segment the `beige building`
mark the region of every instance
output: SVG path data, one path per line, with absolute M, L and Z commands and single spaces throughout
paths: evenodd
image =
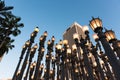
M 81 38 L 81 34 L 84 39 L 85 37 L 85 35 L 82 29 L 82 26 L 76 22 L 75 22 L 64 32 L 63 36 L 63 40 L 68 40 L 68 44 L 71 49 L 72 47 L 72 45 L 75 44 L 73 37 L 74 32 L 75 33 L 79 34 L 80 38 L 79 36 L 79 40 Z M 93 63 L 95 62 L 94 56 L 93 58 L 93 54 L 92 56 L 90 52 L 89 57 L 90 55 Z M 83 52 L 80 47 L 80 53 L 83 54 Z M 91 44 L 89 44 L 89 49 L 91 46 Z M 84 56 L 81 55 L 80 57 L 82 58 Z
M 74 33 L 78 33 L 80 37 L 82 35 L 83 38 L 85 38 L 85 35 L 82 30 L 82 26 L 76 22 L 75 22 L 64 32 L 63 37 L 64 41 L 65 39 L 68 40 L 68 44 L 70 47 L 71 49 L 72 47 L 72 46 L 74 43 L 73 35 Z

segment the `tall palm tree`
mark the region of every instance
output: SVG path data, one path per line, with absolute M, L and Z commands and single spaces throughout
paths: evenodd
M 13 9 L 13 7 L 11 6 L 7 6 L 6 8 L 4 1 L 2 1 L 0 0 L 0 57 L 4 55 L 6 53 L 8 53 L 9 49 L 11 49 L 15 46 L 11 44 L 15 41 L 12 39 L 11 40 L 11 35 L 15 36 L 14 37 L 18 36 L 21 32 L 20 28 L 22 28 L 24 26 L 23 23 L 19 23 L 19 22 L 21 19 L 21 18 L 16 16 L 12 14 L 11 9 Z

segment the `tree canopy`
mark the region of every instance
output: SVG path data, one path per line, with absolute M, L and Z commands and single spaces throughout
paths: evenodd
M 12 9 L 15 7 L 11 6 L 6 6 L 4 1 L 2 1 L 0 0 L 0 57 L 1 57 L 6 53 L 8 53 L 9 49 L 15 48 L 14 47 L 14 45 L 12 43 L 16 40 L 12 39 L 11 35 L 15 36 L 14 37 L 18 36 L 21 32 L 20 28 L 23 28 L 24 26 L 24 24 L 22 23 L 20 23 L 21 18 L 17 16 L 16 16 L 12 13 Z

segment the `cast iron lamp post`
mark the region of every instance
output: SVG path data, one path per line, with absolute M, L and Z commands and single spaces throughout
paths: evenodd
M 76 80 L 80 78 L 77 76 L 79 71 L 78 70 L 76 64 L 77 60 L 76 57 L 77 59 L 76 55 L 77 47 L 73 46 L 72 45 L 73 54 L 70 48 L 67 49 L 67 55 L 69 62 L 68 60 L 68 65 L 66 66 L 70 67 L 69 72 L 71 73 L 71 78 L 72 80 Z M 70 66 L 70 65 L 71 65 L 72 66 Z M 69 73 L 68 72 L 68 74 L 69 74 Z
M 42 78 L 41 77 L 43 72 L 44 65 L 42 63 L 39 68 L 38 76 L 38 80 Z
M 55 70 L 56 72 L 55 68 L 55 64 L 56 60 L 54 56 L 52 56 L 52 67 L 53 71 L 52 80 L 56 80 L 54 79 L 55 77 Z
M 108 61 L 105 57 L 105 55 L 102 50 L 101 46 L 99 42 L 99 36 L 98 38 L 97 34 L 93 34 L 93 37 L 97 44 L 96 43 L 96 48 L 99 48 L 98 54 L 99 58 L 101 66 L 103 63 L 101 65 L 101 61 L 102 63 L 104 60 L 104 64 L 107 69 L 106 75 L 108 76 L 106 77 L 112 79 L 110 80 L 115 80 L 110 69 L 109 64 L 108 66 Z M 103 67 L 102 70 L 103 72 Z M 106 78 L 105 75 L 104 77 Z M 100 71 L 100 73 L 101 73 L 101 72 Z M 103 75 L 103 74 L 102 73 L 102 75 Z
M 35 61 L 31 64 L 30 69 L 29 76 L 29 80 L 32 80 L 33 76 L 34 77 L 33 73 L 35 69 L 36 63 L 36 61 Z
M 90 22 L 90 26 L 95 33 L 97 33 L 98 36 L 100 41 L 101 41 L 102 44 L 106 54 L 107 55 L 111 65 L 115 74 L 116 79 L 119 80 L 120 78 L 120 70 L 119 72 L 120 68 L 120 64 L 117 59 L 115 55 L 113 50 L 111 48 L 108 42 L 107 41 L 105 36 L 103 32 L 102 31 L 103 27 L 102 29 L 102 23 L 101 19 L 97 18 L 93 18 Z
M 56 44 L 56 60 L 57 72 L 57 80 L 60 80 L 60 58 L 62 46 L 61 44 Z M 61 41 L 60 40 L 60 42 L 61 42 Z
M 82 36 L 79 42 L 79 38 L 78 34 L 75 33 L 73 36 L 73 37 L 75 41 L 75 45 L 76 43 L 77 47 L 81 47 L 83 51 L 84 63 L 88 73 L 88 76 L 90 80 L 94 80 L 92 68 L 89 62 L 88 56 L 87 56 L 89 52 L 88 51 L 87 39 L 88 40 L 87 35 L 85 39 L 83 39 Z
M 26 50 L 29 45 L 29 41 L 25 41 L 27 42 L 25 43 L 21 52 L 20 58 L 17 66 L 13 76 L 12 80 L 16 80 L 16 75 L 20 66 L 22 60 Z
M 34 42 L 34 40 L 39 30 L 38 27 L 36 27 L 33 32 L 32 34 L 31 32 L 30 43 L 28 47 L 28 50 L 27 50 L 25 58 L 23 62 L 22 69 L 21 67 L 21 72 L 19 76 L 19 79 L 17 80 L 22 80 L 23 75 L 27 64 L 26 64 L 28 59 L 31 47 Z
M 113 30 L 108 30 L 106 29 L 105 33 L 104 33 L 108 42 L 111 43 L 112 43 L 112 48 L 113 46 L 114 50 L 117 54 L 117 55 L 119 58 L 120 60 L 120 48 L 118 44 L 118 40 L 116 38 L 115 34 Z
M 99 49 L 98 54 L 101 66 L 102 65 L 104 64 L 107 70 L 108 71 L 103 73 L 105 74 L 106 73 L 105 79 L 106 78 L 108 78 L 112 80 L 115 80 L 114 76 L 113 78 L 113 74 L 112 71 L 111 73 L 112 69 L 110 69 L 108 60 L 105 56 L 107 55 L 104 53 L 103 52 L 101 46 L 99 42 L 99 36 L 98 38 L 97 34 L 93 34 L 93 37 L 97 44 L 96 43 L 96 48 L 98 48 Z M 102 72 L 104 70 L 102 67 Z
M 73 51 L 72 55 L 74 58 L 76 62 L 76 66 L 75 73 L 78 79 L 86 80 L 85 79 L 87 78 L 85 74 L 84 69 L 83 59 L 82 57 L 81 59 L 82 55 L 77 55 L 82 53 L 80 53 L 80 48 L 75 45 L 77 44 L 73 44 L 72 47 L 72 51 Z M 78 50 L 78 48 L 79 48 L 79 49 Z
M 24 80 L 28 80 L 27 79 L 29 72 L 30 66 L 32 61 L 32 57 L 33 58 L 37 48 L 38 48 L 37 44 L 36 44 L 31 48 L 30 53 L 29 61 L 28 65 L 25 77 L 24 76 Z
M 80 47 L 79 46 L 79 41 L 80 43 L 79 39 L 79 37 L 80 39 L 79 34 L 75 33 L 73 35 L 73 39 L 75 40 L 75 44 L 77 48 L 77 55 L 76 53 L 77 59 L 78 59 L 77 64 L 80 64 L 80 68 L 78 69 L 82 68 L 81 69 L 82 72 L 81 72 L 83 76 L 82 77 L 83 80 L 87 79 L 87 76 L 85 72 L 85 68 L 83 67 L 85 67 L 82 53 L 81 51 L 82 51 Z
M 51 40 L 52 41 L 48 40 L 47 52 L 46 57 L 46 71 L 45 80 L 48 80 L 50 76 L 49 72 L 50 74 L 50 68 L 51 56 L 53 51 L 54 43 L 55 39 L 53 35 Z
M 100 64 L 99 58 L 97 52 L 97 48 L 96 47 L 92 45 L 92 47 L 91 51 L 94 56 L 95 60 L 97 64 L 97 69 L 99 74 L 100 72 L 100 78 L 101 80 L 105 80 L 104 72 L 103 71 Z
M 45 33 L 40 37 L 39 47 L 38 51 L 38 55 L 36 67 L 34 76 L 34 80 L 38 80 L 38 76 L 39 74 L 38 75 L 39 71 L 39 66 L 41 65 L 41 61 L 43 57 L 44 53 L 44 44 L 46 40 L 47 34 L 48 36 L 47 31 L 43 32 Z
M 66 55 L 68 42 L 67 40 L 63 40 L 63 44 L 62 51 L 60 55 L 61 55 L 61 76 L 60 80 L 65 80 L 65 76 L 67 80 L 68 77 L 66 77 L 67 73 L 66 75 L 65 66 Z
M 100 78 L 101 80 L 105 80 L 105 77 L 103 71 L 101 67 L 97 53 L 97 48 L 94 46 L 93 45 L 90 40 L 89 35 L 89 31 L 87 30 L 89 30 L 88 26 L 85 26 L 82 28 L 84 32 L 86 35 L 86 39 L 88 39 L 89 43 L 91 43 L 90 47 L 91 45 L 91 50 L 90 50 L 92 53 L 94 57 L 97 64 L 97 68 L 99 74 L 100 72 Z M 97 39 L 97 36 L 96 37 Z M 94 61 L 94 63 L 95 63 L 95 62 Z

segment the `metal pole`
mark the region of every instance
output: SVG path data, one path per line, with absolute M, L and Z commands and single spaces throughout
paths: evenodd
M 113 41 L 112 40 L 112 45 L 114 49 L 114 50 L 117 54 L 117 55 L 119 58 L 120 60 L 120 47 L 118 47 L 117 42 L 117 40 Z
M 32 80 L 33 73 L 35 69 L 36 63 L 35 61 L 31 64 L 29 76 L 29 80 Z
M 27 52 L 22 66 L 20 75 L 18 80 L 22 80 L 23 75 L 27 64 L 27 62 L 29 55 L 31 47 L 34 42 L 34 40 L 38 32 L 39 31 L 34 31 L 31 35 L 30 40 L 30 44 L 29 44 Z
M 39 67 L 41 65 L 41 61 L 44 55 L 44 50 L 43 52 L 44 46 L 44 44 L 47 36 L 43 35 L 45 36 L 41 36 L 40 38 L 39 47 L 38 52 L 39 50 L 38 55 L 37 62 L 34 76 L 34 80 L 37 80 L 38 79 Z
M 109 44 L 105 38 L 105 37 L 104 33 L 100 30 L 98 32 L 99 40 L 100 40 L 102 44 L 106 54 L 109 60 L 114 72 L 116 79 L 119 80 L 120 78 L 120 64 L 115 55 L 113 50 L 111 48 Z
M 28 80 L 27 79 L 29 72 L 30 66 L 32 61 L 32 57 L 33 58 L 36 51 L 37 47 L 36 48 L 33 46 L 31 49 L 30 54 L 28 67 L 26 73 L 25 78 L 24 76 L 24 80 Z M 37 45 L 38 44 L 35 45 L 36 47 Z
M 13 76 L 12 80 L 16 80 L 16 75 L 20 66 L 22 60 L 24 55 L 27 48 L 25 44 L 25 48 L 24 46 L 21 53 L 20 59 L 17 66 Z
M 105 56 L 101 51 L 101 57 L 104 62 L 105 66 L 107 70 L 106 75 L 108 75 L 108 76 L 111 80 L 115 80 L 115 77 L 113 77 L 113 71 L 112 73 L 108 64 L 108 60 L 106 60 Z
M 17 80 L 22 80 L 23 75 L 27 64 L 27 59 L 28 61 L 29 53 L 32 45 L 31 41 L 27 51 L 23 64 L 21 70 L 21 72 L 18 78 L 20 78 Z
M 93 54 L 95 58 L 96 63 L 97 61 L 97 67 L 98 71 L 100 74 L 100 76 L 101 80 L 105 80 L 104 72 L 103 71 L 100 64 L 97 54 L 97 52 L 93 53 Z

